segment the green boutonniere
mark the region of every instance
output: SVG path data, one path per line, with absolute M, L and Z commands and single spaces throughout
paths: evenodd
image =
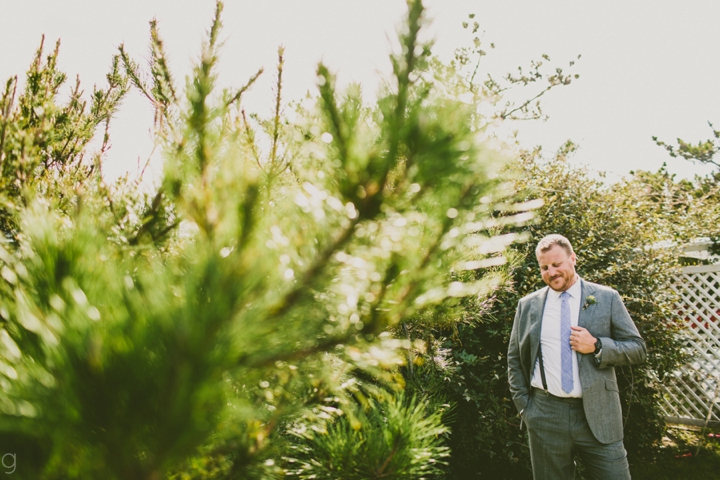
M 583 310 L 587 309 L 590 305 L 592 305 L 596 303 L 596 300 L 594 296 L 591 295 L 586 298 L 586 301 L 582 309 Z

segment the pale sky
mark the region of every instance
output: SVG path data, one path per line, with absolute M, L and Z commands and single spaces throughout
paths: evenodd
M 521 141 L 528 146 L 540 144 L 551 153 L 569 138 L 581 146 L 572 161 L 617 179 L 633 170 L 656 170 L 666 161 L 670 171 L 686 178 L 711 171 L 680 159 L 672 159 L 650 139 L 654 134 L 669 142 L 678 137 L 696 142 L 711 137 L 708 120 L 720 127 L 720 27 L 720 2 L 712 0 L 603 1 L 555 0 L 425 0 L 433 22 L 427 33 L 436 40 L 436 52 L 448 59 L 456 47 L 467 45 L 468 37 L 460 25 L 469 13 L 477 13 L 484 43 L 497 45 L 487 58 L 487 68 L 497 77 L 546 54 L 560 67 L 582 54 L 574 70 L 582 78 L 554 92 L 543 102 L 550 121 L 517 123 Z M 246 108 L 264 114 L 270 114 L 277 47 L 286 46 L 285 101 L 300 99 L 306 91 L 314 89 L 316 63 L 322 59 L 345 82 L 358 81 L 370 95 L 390 72 L 389 56 L 396 30 L 405 12 L 404 0 L 225 0 L 220 84 L 240 86 L 261 66 L 267 70 L 246 98 Z M 73 80 L 78 74 L 88 93 L 94 83 L 102 86 L 113 55 L 122 42 L 138 62 L 148 57 L 149 20 L 157 18 L 179 86 L 198 55 L 200 43 L 213 18 L 214 0 L 0 0 L 3 22 L 0 32 L 0 82 L 15 74 L 23 76 L 44 33 L 47 48 L 61 38 L 60 67 Z M 113 145 L 104 171 L 112 177 L 135 169 L 151 155 L 151 107 L 135 92 L 124 102 L 113 128 Z

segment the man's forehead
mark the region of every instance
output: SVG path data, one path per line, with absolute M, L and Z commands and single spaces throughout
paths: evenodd
M 540 252 L 537 257 L 537 260 L 540 265 L 558 262 L 559 261 L 563 261 L 571 257 L 563 247 L 555 245 L 547 250 Z

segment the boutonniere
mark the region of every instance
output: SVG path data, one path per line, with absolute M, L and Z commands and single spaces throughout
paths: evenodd
M 592 295 L 591 295 L 586 298 L 586 301 L 582 308 L 582 310 L 588 309 L 587 308 L 591 305 L 592 305 L 596 303 L 596 298 Z

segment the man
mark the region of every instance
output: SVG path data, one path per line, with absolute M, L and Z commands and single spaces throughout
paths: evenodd
M 584 281 L 575 272 L 576 256 L 568 239 L 561 235 L 548 235 L 537 244 L 536 253 L 543 281 L 547 286 L 521 299 L 518 304 L 508 348 L 508 378 L 513 400 L 521 416 L 521 423 L 527 426 L 534 479 L 552 480 L 573 479 L 575 475 L 574 453 L 578 453 L 591 478 L 612 480 L 631 479 L 623 441 L 623 424 L 619 394 L 614 367 L 642 363 L 646 357 L 645 344 L 627 311 L 618 292 L 608 287 Z

